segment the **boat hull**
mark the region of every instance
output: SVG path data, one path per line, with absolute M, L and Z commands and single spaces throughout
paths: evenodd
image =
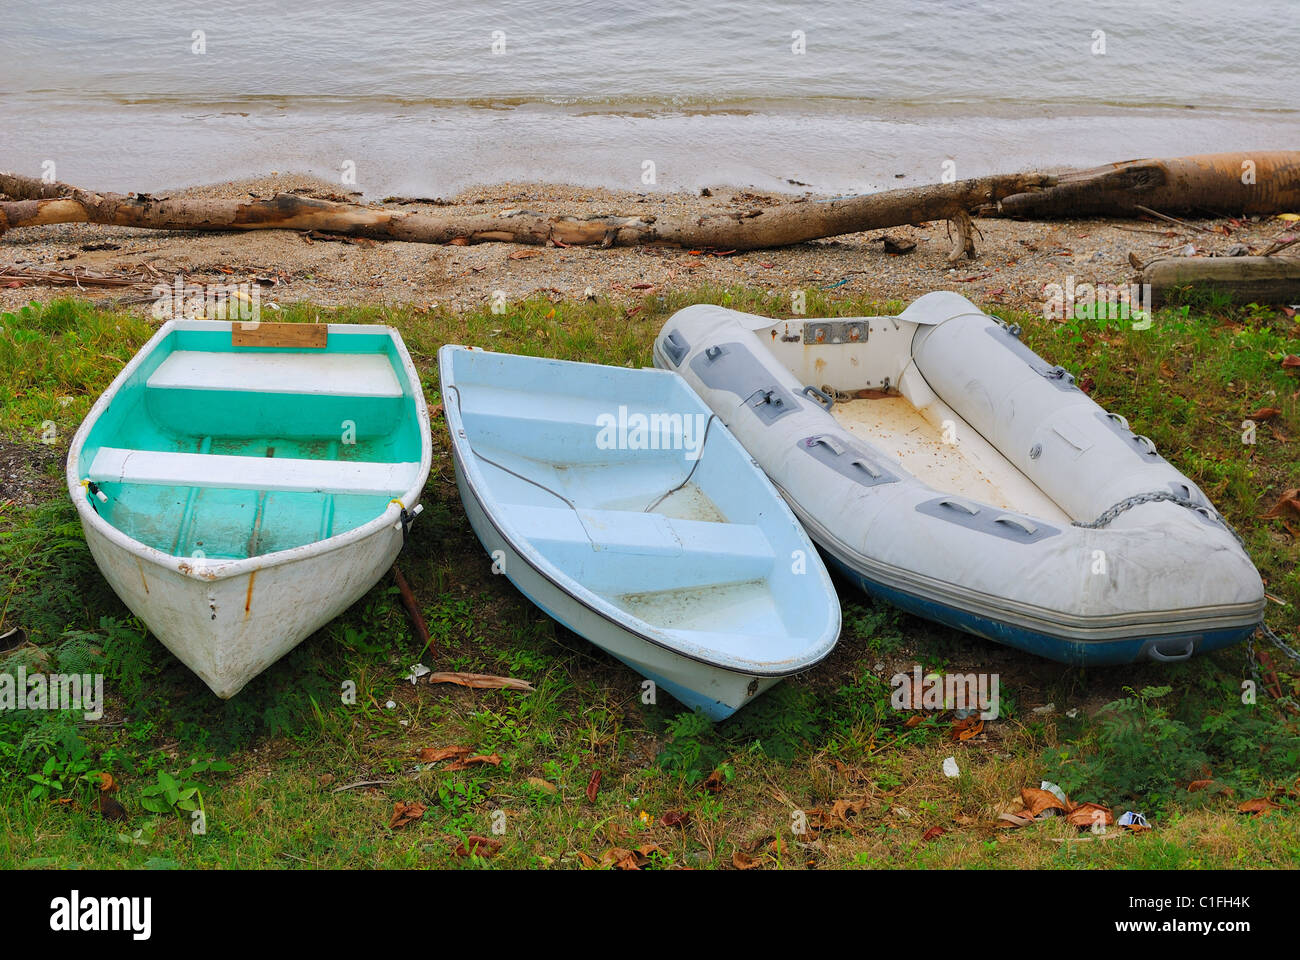
M 103 576 L 123 602 L 173 655 L 198 675 L 219 698 L 228 699 L 239 693 L 249 682 L 366 594 L 391 566 L 402 546 L 402 534 L 389 528 L 326 552 L 314 553 L 229 577 L 206 578 L 197 562 L 175 557 L 175 567 L 139 556 L 112 542 L 96 526 L 83 523 L 87 544 Z

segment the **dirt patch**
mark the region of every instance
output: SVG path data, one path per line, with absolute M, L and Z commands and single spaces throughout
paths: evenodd
M 57 495 L 62 483 L 62 470 L 55 468 L 54 464 L 62 465 L 68 452 L 65 444 L 52 445 L 21 443 L 0 439 L 0 503 L 8 501 L 24 506 L 51 499 Z

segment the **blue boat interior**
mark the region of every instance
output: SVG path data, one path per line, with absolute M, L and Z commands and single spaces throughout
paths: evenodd
M 803 555 L 806 541 L 774 489 L 735 440 L 680 378 L 666 373 L 547 360 L 457 348 L 452 353 L 452 388 L 444 384 L 448 403 L 458 403 L 466 437 L 488 489 L 477 491 L 494 515 L 536 551 L 538 560 L 613 607 L 645 624 L 686 654 L 705 652 L 718 666 L 790 672 L 821 642 L 839 613 L 824 576 L 815 576 L 819 559 Z
M 330 331 L 324 348 L 235 346 L 228 325 L 211 330 L 176 328 L 160 341 L 119 388 L 85 440 L 78 465 L 88 498 L 103 519 L 129 537 L 173 556 L 241 559 L 304 545 L 352 530 L 383 514 L 392 499 L 405 495 L 420 473 L 421 439 L 415 399 L 396 342 L 384 327 L 372 332 Z

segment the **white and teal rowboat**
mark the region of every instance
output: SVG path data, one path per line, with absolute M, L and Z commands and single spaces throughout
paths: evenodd
M 298 325 L 171 320 L 134 357 L 95 404 L 71 443 L 66 478 L 93 557 L 112 588 L 160 641 L 222 697 L 231 697 L 262 671 L 365 594 L 389 568 L 400 548 L 431 465 L 430 433 L 419 377 L 396 330 L 384 326 L 344 325 L 287 330 Z

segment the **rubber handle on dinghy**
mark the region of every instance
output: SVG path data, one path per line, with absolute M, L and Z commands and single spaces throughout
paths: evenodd
M 1151 659 L 1161 662 L 1178 662 L 1190 659 L 1195 649 L 1195 640 L 1189 639 L 1183 649 L 1175 653 L 1168 654 L 1160 650 L 1157 645 L 1153 644 L 1146 650 Z
M 829 412 L 834 405 L 834 399 L 826 393 L 819 389 L 811 385 L 807 385 L 802 389 L 802 394 L 806 396 L 812 396 L 823 403 L 825 410 Z

